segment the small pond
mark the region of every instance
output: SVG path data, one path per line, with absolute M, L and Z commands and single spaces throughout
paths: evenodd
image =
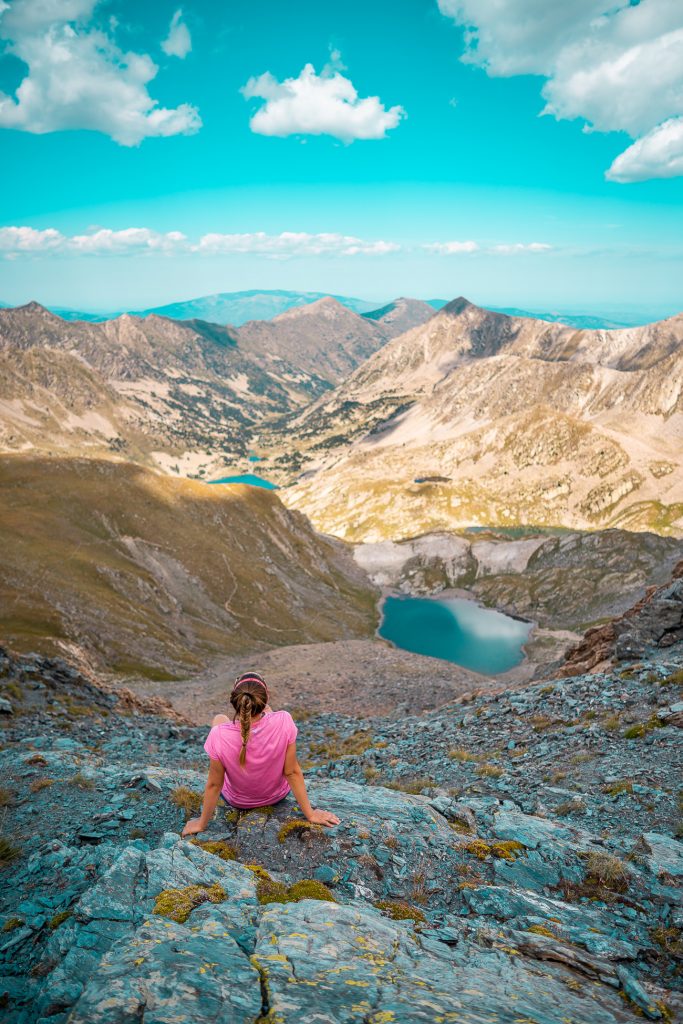
M 517 620 L 497 611 L 481 607 L 472 601 L 459 598 L 390 597 L 385 598 L 382 608 L 383 618 L 379 630 L 379 635 L 405 650 L 446 660 L 486 675 L 493 675 L 504 672 L 520 663 L 525 655 L 521 647 L 527 640 L 532 623 Z
M 246 473 L 222 478 L 214 480 L 208 482 L 212 484 L 244 484 L 269 489 L 277 489 L 277 485 L 263 478 L 251 473 Z

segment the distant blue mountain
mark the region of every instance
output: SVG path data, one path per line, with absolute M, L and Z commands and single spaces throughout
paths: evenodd
M 173 319 L 199 319 L 218 324 L 239 326 L 250 320 L 269 320 L 291 308 L 305 305 L 326 297 L 328 293 L 287 291 L 283 290 L 251 290 L 205 296 L 182 302 L 149 308 L 134 313 L 141 316 L 155 314 Z M 533 311 L 512 307 L 487 307 L 491 310 L 511 316 L 535 318 L 561 323 L 580 329 L 613 329 L 643 325 L 665 317 L 652 312 L 639 315 L 627 314 L 608 317 L 599 315 Z M 51 312 L 68 321 L 79 320 L 99 322 L 114 318 L 127 311 L 93 312 L 53 306 L 48 306 Z M 346 296 L 331 295 L 341 304 L 359 314 L 371 314 L 371 319 L 379 319 L 391 307 L 379 303 Z M 436 310 L 442 309 L 450 300 L 433 298 L 422 301 Z M 10 308 L 12 304 L 0 301 L 0 308 Z
M 287 291 L 283 290 L 251 290 L 242 292 L 222 293 L 200 297 L 186 301 L 145 309 L 139 315 L 155 314 L 175 319 L 198 319 L 225 325 L 239 326 L 251 320 L 270 320 L 289 309 L 309 304 L 320 299 L 328 297 L 328 293 Z M 381 303 L 368 301 L 346 296 L 330 295 L 341 304 L 359 314 L 375 310 Z
M 650 322 L 648 318 L 624 319 L 618 321 L 596 315 L 588 314 L 584 315 L 579 314 L 556 313 L 533 311 L 527 311 L 516 308 L 506 308 L 486 307 L 493 311 L 516 317 L 540 319 L 563 324 L 580 329 L 600 329 L 607 330 L 642 325 Z

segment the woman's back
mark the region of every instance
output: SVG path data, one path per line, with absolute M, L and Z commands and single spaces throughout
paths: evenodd
M 257 721 L 251 722 L 245 765 L 240 765 L 239 757 L 242 746 L 241 730 L 239 721 L 222 723 L 212 728 L 203 747 L 212 760 L 220 761 L 225 769 L 225 774 L 222 792 L 226 800 L 235 807 L 248 808 L 274 803 L 286 796 L 290 789 L 289 784 L 283 774 L 285 756 L 288 746 L 296 740 L 297 728 L 288 711 L 281 710 L 276 712 L 267 712 Z

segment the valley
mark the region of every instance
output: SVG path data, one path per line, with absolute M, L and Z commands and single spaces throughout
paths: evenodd
M 36 304 L 0 310 L 0 443 L 4 449 L 2 530 L 11 555 L 2 568 L 2 587 L 8 599 L 3 625 L 10 643 L 22 650 L 69 651 L 93 671 L 135 680 L 141 692 L 161 694 L 167 685 L 187 713 L 201 716 L 201 698 L 217 699 L 214 683 L 246 657 L 275 671 L 289 700 L 288 675 L 315 673 L 317 651 L 333 684 L 324 700 L 353 704 L 365 662 L 375 664 L 373 707 L 434 706 L 456 693 L 528 680 L 557 662 L 585 629 L 625 610 L 651 584 L 661 583 L 683 553 L 683 486 L 681 470 L 681 317 L 643 328 L 587 330 L 485 311 L 460 298 L 440 309 L 404 298 L 362 315 L 331 297 L 312 297 L 268 319 L 232 327 L 197 319 L 175 320 L 153 313 L 97 323 L 63 320 Z M 383 599 L 392 594 L 471 600 L 531 624 L 520 665 L 492 676 L 390 646 L 376 636 Z M 420 697 L 421 681 L 432 672 L 442 680 L 429 698 Z M 262 531 L 252 574 L 248 553 L 254 528 Z M 262 487 L 201 483 L 228 479 Z M 125 610 L 130 600 L 138 610 L 128 625 Z
M 0 1003 L 11 1024 L 131 1024 L 166 1004 L 169 976 L 183 991 L 181 1021 L 317 1021 L 322 997 L 330 1020 L 418 1024 L 443 1011 L 471 1024 L 487 1019 L 557 1021 L 557 1006 L 577 1024 L 671 1021 L 680 1007 L 680 729 L 683 722 L 683 503 L 681 405 L 683 319 L 610 332 L 497 314 L 457 300 L 439 311 L 404 298 L 363 316 L 329 296 L 236 327 L 151 314 L 98 322 L 65 321 L 37 305 L 0 310 L 0 761 L 3 771 L 0 865 L 14 880 L 0 898 Z M 272 707 L 289 709 L 298 725 L 298 749 L 312 799 L 337 812 L 342 822 L 326 832 L 304 820 L 291 802 L 252 811 L 218 811 L 198 841 L 179 841 L 184 822 L 200 808 L 207 764 L 201 747 L 213 714 L 224 711 L 231 682 L 248 667 L 267 678 Z M 500 986 L 513 1008 L 500 1014 Z

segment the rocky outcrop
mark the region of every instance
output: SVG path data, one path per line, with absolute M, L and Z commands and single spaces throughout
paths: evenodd
M 683 1006 L 679 974 L 683 845 L 675 836 L 678 797 L 669 784 L 681 767 L 679 733 L 665 721 L 683 659 L 679 642 L 650 656 L 630 673 L 580 676 L 461 701 L 423 718 L 357 720 L 327 715 L 300 722 L 300 751 L 314 803 L 337 811 L 342 824 L 330 830 L 308 826 L 290 799 L 280 806 L 248 812 L 218 811 L 207 832 L 192 842 L 178 836 L 206 777 L 199 757 L 204 732 L 140 711 L 128 718 L 125 706 L 64 665 L 5 657 L 0 664 L 0 691 L 14 707 L 1 721 L 4 818 L 0 871 L 13 881 L 0 891 L 0 999 L 7 1024 L 131 1024 L 142 1019 L 190 1024 L 209 1021 L 357 1024 L 446 1020 L 594 1024 L 673 1019 Z
M 594 670 L 614 663 L 637 660 L 651 648 L 666 648 L 679 643 L 683 640 L 683 560 L 675 566 L 671 580 L 664 585 L 648 587 L 645 595 L 631 608 L 621 616 L 608 623 L 588 630 L 581 642 L 567 651 L 564 664 L 558 674 L 567 675 Z
M 585 629 L 587 623 L 623 613 L 644 594 L 647 582 L 664 583 L 683 554 L 683 542 L 649 533 L 635 533 L 625 530 L 544 532 L 539 530 L 513 531 L 501 530 L 452 532 L 435 532 L 399 542 L 391 541 L 354 545 L 354 557 L 376 585 L 411 594 L 435 594 L 447 588 L 465 588 L 476 598 L 503 611 L 538 622 L 541 626 L 554 629 Z

